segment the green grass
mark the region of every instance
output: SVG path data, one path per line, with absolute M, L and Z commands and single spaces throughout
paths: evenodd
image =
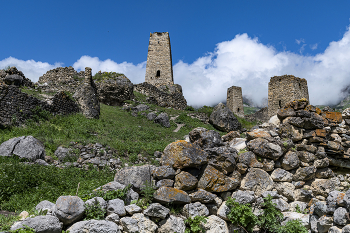
M 261 109 L 258 108 L 249 106 L 244 106 L 244 114 L 247 115 L 253 114 Z
M 11 226 L 17 221 L 19 220 L 19 216 L 17 215 L 11 215 L 7 216 L 3 215 L 0 215 L 0 230 L 5 231 L 6 231 L 10 230 Z
M 97 73 L 92 77 L 95 82 L 100 82 L 107 79 L 113 79 L 119 76 L 124 76 L 124 74 L 113 72 L 104 72 L 102 73 Z

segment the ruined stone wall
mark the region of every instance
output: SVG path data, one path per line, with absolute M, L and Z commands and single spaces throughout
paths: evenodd
M 146 69 L 145 82 L 149 83 L 156 86 L 164 84 L 174 84 L 173 77 L 172 61 L 170 40 L 168 32 L 156 32 L 150 34 L 150 38 L 149 43 Z
M 242 96 L 242 89 L 241 87 L 233 86 L 227 89 L 227 107 L 235 114 L 240 117 L 244 117 L 243 99 Z
M 167 93 L 162 91 L 155 86 L 152 85 L 146 82 L 140 84 L 134 85 L 134 90 L 140 93 L 150 97 L 149 101 L 162 107 L 171 107 L 175 109 L 179 109 L 182 110 L 186 108 L 187 106 L 187 102 L 182 93 L 183 92 Z M 182 90 L 180 85 L 176 85 L 175 91 L 176 90 Z
M 284 106 L 289 102 L 298 99 L 306 98 L 304 99 L 309 100 L 309 96 L 308 92 L 307 81 L 304 79 L 296 77 L 292 75 L 284 75 L 282 76 L 275 76 L 271 78 L 268 87 L 268 116 L 270 117 L 277 114 L 278 109 L 282 108 Z
M 70 66 L 71 67 L 59 67 L 52 70 L 46 72 L 43 76 L 39 77 L 39 81 L 38 82 L 41 90 L 47 92 L 68 91 L 72 93 L 74 93 L 77 87 L 81 85 L 83 83 L 84 77 L 84 71 L 80 71 L 78 74 L 78 72 L 74 70 L 74 68 Z
M 0 86 L 0 126 L 18 125 L 25 122 L 25 121 L 34 117 L 39 114 L 43 110 L 47 111 L 53 114 L 62 114 L 64 115 L 74 113 L 80 111 L 77 105 L 68 95 L 63 92 L 59 92 L 55 95 L 53 99 L 52 104 L 49 104 L 25 93 L 22 93 L 20 89 L 13 85 L 7 85 L 3 83 Z

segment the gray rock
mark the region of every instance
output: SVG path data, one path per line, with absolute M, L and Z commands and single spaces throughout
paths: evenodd
M 202 203 L 213 203 L 215 201 L 216 195 L 202 189 L 197 189 L 199 190 L 190 194 L 189 195 L 191 199 L 192 202 L 194 202 L 198 201 Z
M 309 220 L 310 224 L 310 228 L 312 232 L 318 232 L 317 225 L 317 224 L 319 217 L 316 215 L 311 214 Z
M 45 200 L 43 201 L 42 201 L 38 204 L 36 204 L 38 205 L 34 208 L 39 211 L 43 211 L 47 210 L 49 212 L 53 211 L 55 207 L 55 204 L 49 201 Z
M 155 121 L 154 120 L 157 116 L 155 112 L 151 112 L 147 114 L 147 119 L 151 121 Z
M 56 216 L 47 215 L 45 216 L 38 216 L 31 218 L 27 218 L 24 220 L 20 222 L 18 222 L 11 227 L 11 231 L 13 231 L 19 229 L 24 228 L 24 226 L 27 226 L 35 230 L 36 233 L 61 233 L 63 225 Z
M 230 173 L 234 171 L 236 166 L 236 162 L 235 160 L 238 156 L 238 151 L 234 149 L 229 147 L 223 146 L 219 147 L 217 147 L 205 149 L 205 150 L 208 154 L 208 164 L 212 166 L 221 172 L 225 174 L 226 174 Z
M 328 233 L 342 233 L 342 229 L 337 228 L 339 227 L 333 226 L 330 228 L 329 227 Z
M 314 165 L 317 169 L 322 168 L 328 167 L 329 165 L 329 160 L 328 158 L 325 158 L 317 160 L 314 161 Z
M 143 188 L 144 187 L 146 182 L 151 185 L 153 179 L 152 178 L 152 171 L 154 167 L 150 165 L 142 165 L 144 166 L 140 166 L 126 167 L 121 169 L 117 171 L 115 176 L 114 181 L 121 183 L 119 184 L 127 185 L 131 184 L 135 190 L 135 191 L 140 192 L 141 188 Z
M 305 181 L 310 180 L 314 178 L 315 178 L 316 168 L 314 166 L 310 166 L 308 167 L 302 167 L 298 168 L 294 175 L 293 176 L 293 180 L 296 181 Z
M 223 103 L 219 103 L 216 107 L 214 107 L 213 111 L 210 116 L 209 122 L 216 128 L 221 131 L 223 131 L 227 132 L 239 130 L 241 128 L 241 124 L 239 123 L 237 119 L 234 115 Z
M 154 119 L 154 123 L 156 123 L 168 128 L 171 126 L 169 122 L 169 118 L 167 113 L 161 113 Z
M 65 225 L 69 225 L 74 223 L 81 219 L 83 217 L 85 209 L 83 200 L 77 196 L 61 196 L 57 199 L 54 211 L 55 216 Z
M 317 222 L 317 229 L 319 233 L 327 233 L 329 229 L 329 228 L 333 226 L 333 221 L 332 217 L 323 216 L 319 218 Z
M 161 187 L 154 193 L 154 200 L 161 203 L 165 203 L 183 204 L 187 204 L 191 202 L 191 200 L 188 194 L 185 192 L 181 190 L 169 187 L 163 187 L 165 186 Z
M 173 179 L 175 176 L 175 170 L 170 166 L 159 166 L 161 167 L 156 167 L 156 168 L 152 170 L 152 174 L 154 178 L 159 180 L 164 179 Z
M 297 154 L 298 156 L 301 161 L 307 163 L 312 162 L 315 160 L 316 156 L 313 154 L 309 152 L 305 151 L 297 151 Z
M 3 79 L 6 84 L 9 85 L 21 86 L 23 82 L 23 77 L 17 74 L 10 74 L 12 75 L 8 75 Z
M 56 150 L 54 154 L 55 154 L 56 158 L 57 156 L 59 160 L 61 161 L 65 160 L 63 159 L 71 155 L 72 151 L 73 150 L 69 148 L 65 148 L 61 146 L 59 146 Z
M 334 220 L 334 223 L 337 225 L 343 226 L 349 223 L 349 221 L 347 217 L 348 212 L 345 208 L 341 207 L 337 208 L 334 212 L 333 216 Z
M 291 170 L 299 167 L 300 161 L 297 154 L 294 152 L 290 151 L 288 152 L 283 157 L 282 164 L 281 164 L 283 169 L 287 170 Z
M 335 176 L 332 170 L 333 169 L 327 168 L 321 168 L 316 170 L 316 175 L 315 173 L 316 178 L 324 178 L 328 179 L 326 178 L 331 178 Z
M 96 188 L 96 190 L 110 191 L 123 189 L 126 187 L 125 185 L 115 181 L 112 181 L 100 187 Z M 130 204 L 132 200 L 138 200 L 139 198 L 139 194 L 134 191 L 132 190 L 134 189 L 129 189 L 129 190 L 126 197 L 125 202 L 126 204 Z
M 226 202 L 227 201 L 223 202 L 217 211 L 217 216 L 224 220 L 228 221 L 229 220 L 227 216 L 230 212 L 230 210 L 228 206 L 227 207 Z
M 175 177 L 175 181 L 174 188 L 182 190 L 190 190 L 195 189 L 198 183 L 198 181 L 196 177 L 187 172 L 183 171 L 182 172 L 176 175 Z
M 37 164 L 43 166 L 49 166 L 49 165 L 45 160 L 41 159 L 37 159 L 36 161 L 35 159 L 35 164 Z
M 90 199 L 85 202 L 85 208 L 87 205 L 92 206 L 96 204 L 94 203 L 98 203 L 100 206 L 102 210 L 106 210 L 107 206 L 107 203 L 103 198 L 99 197 L 95 197 L 91 199 Z
M 324 201 L 318 201 L 320 202 L 316 202 L 314 205 L 314 214 L 318 215 L 318 217 L 320 217 L 327 214 L 327 203 Z
M 23 137 L 12 138 L 4 142 L 0 145 L 0 156 L 12 156 L 16 145 L 23 139 L 25 138 L 25 136 L 21 136 Z
M 346 225 L 346 226 L 342 228 L 342 233 L 350 233 L 350 224 Z
M 135 214 L 133 213 L 138 213 L 142 212 L 142 209 L 138 206 L 135 204 L 130 204 L 132 205 L 128 205 L 124 207 L 127 213 L 131 215 Z
M 276 204 L 276 208 L 280 211 L 282 212 L 289 211 L 289 207 L 290 208 L 288 203 L 282 199 L 273 199 L 272 202 Z
M 210 192 L 223 192 L 235 189 L 239 184 L 240 183 L 240 179 L 236 177 L 229 177 L 225 175 L 221 172 L 210 165 L 208 165 L 205 169 L 198 183 L 198 188 L 203 189 Z
M 125 216 L 126 214 L 124 202 L 123 200 L 116 198 L 118 199 L 113 199 L 108 201 L 107 208 L 107 215 L 110 215 L 111 213 L 115 213 L 119 215 L 120 216 Z
M 163 186 L 169 187 L 173 187 L 174 183 L 174 180 L 168 179 L 164 179 L 162 180 L 161 180 L 156 183 L 156 187 L 159 188 Z
M 174 215 L 170 215 L 170 217 L 166 219 L 159 222 L 159 224 L 158 233 L 184 233 L 186 227 L 184 222 L 182 218 L 173 216 Z
M 284 196 L 290 201 L 294 201 L 295 199 L 295 186 L 292 184 L 288 182 L 280 182 L 275 184 L 275 188 L 280 195 Z
M 153 203 L 149 205 L 147 209 L 143 211 L 143 214 L 148 216 L 150 217 L 154 217 L 164 219 L 167 217 L 170 211 L 169 209 L 165 207 L 158 203 Z
M 181 169 L 189 167 L 198 167 L 208 162 L 208 154 L 195 144 L 189 143 L 183 140 L 180 140 L 167 145 L 161 158 L 161 165 L 171 166 L 175 169 Z
M 113 213 L 109 215 L 108 215 L 105 220 L 108 221 L 110 221 L 118 224 L 120 220 L 119 215 L 114 213 Z
M 98 233 L 96 232 L 103 233 L 119 233 L 121 232 L 117 224 L 113 221 L 99 220 L 92 219 L 92 220 L 85 221 L 81 221 L 74 224 L 69 228 L 68 227 L 67 232 L 72 233 L 80 233 L 84 232 L 88 233 Z
M 122 106 L 125 101 L 133 99 L 134 95 L 133 94 L 133 85 L 130 80 L 123 75 L 119 76 L 109 73 L 108 77 L 104 76 L 102 81 L 96 81 L 96 85 L 98 90 L 98 93 L 99 101 L 104 104 L 112 106 Z
M 123 228 L 124 232 L 133 233 L 137 233 L 139 232 L 138 221 L 136 219 L 129 217 L 124 217 L 120 219 L 120 223 Z
M 43 144 L 38 140 L 32 136 L 27 136 L 23 138 L 21 137 L 19 141 L 14 147 L 12 154 L 17 156 L 20 158 L 24 158 L 30 161 L 34 161 L 38 159 L 44 159 L 45 157 L 45 149 Z
M 149 219 L 146 215 L 145 217 L 142 213 L 135 213 L 131 218 L 127 217 L 122 218 L 121 217 L 120 222 L 123 228 L 124 232 L 129 232 L 129 233 L 133 232 L 146 233 L 155 233 L 157 229 L 158 228 L 156 224 L 150 220 Z
M 250 169 L 250 170 L 242 181 L 241 184 L 241 188 L 245 190 L 249 190 L 254 191 L 257 196 L 260 196 L 264 191 L 268 191 L 272 189 L 274 184 L 272 179 L 267 172 L 261 169 L 253 168 Z
M 137 106 L 133 108 L 133 110 L 138 112 L 145 111 L 149 109 L 149 106 L 144 104 L 141 104 L 137 105 Z
M 219 147 L 224 145 L 221 138 L 220 134 L 216 131 L 207 129 L 202 127 L 198 127 L 189 132 L 189 134 L 190 142 L 199 146 L 204 149 L 210 148 Z
M 192 203 L 184 205 L 184 206 L 182 210 L 182 214 L 183 212 L 184 216 L 190 217 L 201 216 L 207 216 L 209 215 L 209 211 L 207 207 L 199 202 L 194 202 L 196 203 Z
M 235 192 L 234 191 L 231 197 L 235 199 L 235 201 L 239 203 L 240 204 L 245 204 L 250 203 L 250 204 L 254 202 L 255 200 L 254 191 L 243 191 L 239 190 Z
M 283 182 L 291 182 L 293 178 L 293 174 L 283 169 L 279 168 L 276 169 L 272 172 L 271 177 L 274 180 L 272 181 Z
M 242 163 L 248 166 L 249 167 L 259 168 L 263 168 L 263 164 L 259 162 L 258 161 L 254 153 L 250 151 L 243 153 L 238 156 L 239 163 Z
M 337 208 L 337 200 L 340 193 L 339 191 L 335 190 L 333 191 L 331 191 L 328 195 L 327 200 L 326 198 L 327 202 L 327 213 L 329 214 L 333 214 L 334 212 Z
M 208 218 L 206 223 L 202 223 L 201 225 L 205 230 L 206 233 L 223 233 L 232 232 L 230 231 L 229 230 L 226 221 L 214 215 L 210 215 Z
M 266 191 L 264 192 L 260 195 L 264 198 L 268 197 L 269 194 L 272 198 L 273 199 L 277 199 L 283 197 L 276 192 L 278 191 Z
M 289 203 L 290 208 L 289 211 L 294 212 L 298 211 L 297 210 L 297 209 L 302 212 L 304 212 L 307 208 L 307 203 L 298 201 L 294 201 L 294 202 Z
M 257 138 L 255 139 L 250 141 L 247 145 L 248 150 L 252 151 L 255 154 L 261 157 L 267 158 L 275 160 L 279 159 L 283 154 L 283 152 L 280 146 L 279 145 L 268 142 L 266 139 L 261 138 Z
M 91 68 L 87 67 L 85 69 L 85 78 L 84 82 L 76 91 L 73 96 L 74 100 L 75 99 L 79 106 L 80 110 L 85 117 L 88 118 L 94 118 L 98 119 L 100 114 L 100 104 L 98 98 L 97 88 L 92 78 L 91 72 Z

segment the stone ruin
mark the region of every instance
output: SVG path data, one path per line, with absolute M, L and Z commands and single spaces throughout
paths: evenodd
M 170 40 L 168 32 L 153 32 L 155 33 L 150 33 L 150 37 L 148 51 L 146 71 L 145 81 L 151 84 L 156 86 L 161 85 L 174 84 L 173 77 L 172 61 Z
M 309 100 L 308 88 L 306 79 L 299 78 L 292 75 L 285 75 L 281 76 L 277 76 L 271 77 L 270 81 L 268 85 L 268 117 L 272 117 L 272 116 L 276 115 L 278 110 L 283 107 L 289 102 L 298 99 L 305 98 L 308 102 Z
M 229 109 L 235 114 L 240 117 L 244 118 L 244 111 L 243 104 L 242 89 L 241 87 L 233 86 L 227 89 L 227 102 L 226 104 Z

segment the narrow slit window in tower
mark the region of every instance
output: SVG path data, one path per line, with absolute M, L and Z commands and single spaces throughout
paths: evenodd
M 237 108 L 237 112 L 241 111 L 240 110 L 240 108 Z
M 280 99 L 279 102 L 279 108 L 282 108 L 281 104 L 282 105 L 281 100 Z
M 157 70 L 157 72 L 156 77 L 160 77 L 160 70 Z

